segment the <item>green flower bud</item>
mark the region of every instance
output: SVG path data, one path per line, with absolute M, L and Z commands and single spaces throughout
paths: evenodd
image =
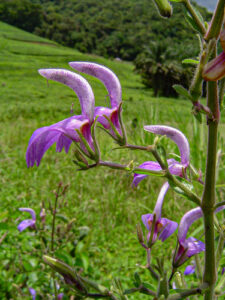
M 164 0 L 154 0 L 154 2 L 158 10 L 160 15 L 163 17 L 164 17 L 168 18 L 172 16 L 172 7 L 169 2 L 170 1 Z

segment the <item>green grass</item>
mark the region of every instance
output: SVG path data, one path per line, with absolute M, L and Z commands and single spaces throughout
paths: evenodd
M 76 115 L 80 112 L 77 96 L 68 87 L 52 82 L 47 83 L 36 71 L 40 68 L 65 68 L 70 70 L 69 61 L 92 61 L 103 64 L 112 69 L 120 79 L 123 92 L 123 114 L 128 136 L 130 142 L 143 145 L 152 144 L 154 136 L 143 132 L 143 125 L 156 124 L 164 124 L 174 126 L 184 132 L 190 142 L 192 163 L 204 173 L 206 142 L 206 126 L 197 124 L 192 115 L 190 103 L 182 99 L 153 98 L 152 91 L 144 88 L 138 75 L 134 74 L 132 64 L 107 60 L 103 58 L 82 53 L 59 45 L 0 22 L 0 127 L 0 166 L 1 206 L 0 221 L 1 237 L 6 231 L 8 234 L 0 246 L 2 264 L 0 284 L 1 288 L 0 299 L 20 299 L 29 295 L 26 288 L 31 286 L 37 289 L 40 294 L 46 290 L 48 275 L 39 265 L 38 261 L 32 261 L 36 255 L 41 256 L 41 251 L 37 246 L 35 237 L 28 231 L 19 234 L 15 226 L 27 215 L 18 212 L 18 207 L 32 207 L 39 214 L 42 201 L 48 209 L 49 200 L 55 199 L 53 193 L 59 182 L 70 185 L 66 196 L 67 204 L 60 209 L 59 214 L 65 215 L 68 220 L 75 219 L 74 227 L 89 226 L 89 234 L 80 244 L 75 258 L 67 254 L 75 241 L 71 240 L 68 246 L 63 245 L 58 252 L 58 256 L 83 268 L 85 274 L 109 285 L 113 277 L 120 277 L 125 287 L 132 287 L 131 275 L 139 269 L 135 264 L 145 264 L 145 252 L 138 244 L 134 227 L 141 219 L 141 215 L 152 211 L 160 188 L 164 180 L 157 178 L 149 178 L 143 181 L 136 190 L 131 188 L 132 176 L 126 173 L 100 168 L 78 173 L 72 161 L 72 150 L 66 156 L 64 152 L 55 154 L 54 146 L 44 155 L 40 167 L 26 168 L 25 155 L 29 139 L 35 129 L 55 123 L 70 116 L 71 103 L 74 103 Z M 103 159 L 124 163 L 129 163 L 132 159 L 136 164 L 152 159 L 151 154 L 139 152 L 129 152 L 125 150 L 112 150 L 116 145 L 99 128 L 98 134 Z M 167 194 L 162 216 L 179 221 L 183 213 L 194 206 L 170 190 Z M 86 76 L 94 90 L 96 105 L 106 105 L 106 91 L 103 85 L 96 79 Z M 154 246 L 152 255 L 158 257 L 171 256 L 176 240 L 174 235 L 163 247 L 160 243 Z M 173 143 L 164 138 L 163 143 L 169 153 L 173 152 L 178 154 L 178 150 Z M 219 143 L 219 149 L 223 147 L 225 119 L 222 115 Z M 224 156 L 221 158 L 218 184 L 224 183 Z M 217 193 L 219 201 L 223 198 L 224 190 L 220 188 Z M 147 299 L 147 297 L 135 295 L 129 299 Z M 201 185 L 196 185 L 196 191 L 201 193 Z M 148 278 L 148 274 L 141 268 L 144 277 Z M 50 227 L 46 229 L 50 239 Z M 195 235 L 200 238 L 202 230 Z M 200 220 L 193 228 L 201 224 Z M 57 219 L 58 224 L 63 220 Z M 48 214 L 47 221 L 51 219 Z M 36 247 L 36 251 L 30 251 Z

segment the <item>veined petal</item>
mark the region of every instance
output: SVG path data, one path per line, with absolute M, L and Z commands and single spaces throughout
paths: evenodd
M 25 219 L 27 220 L 23 220 L 17 227 L 17 229 L 21 232 L 27 228 L 29 227 L 33 227 L 35 224 L 35 220 L 29 219 Z
M 142 221 L 148 231 L 152 230 L 151 229 L 153 218 L 153 214 L 146 214 L 141 216 L 142 220 Z
M 178 234 L 178 239 L 181 243 L 185 241 L 187 233 L 189 228 L 192 224 L 195 221 L 203 216 L 202 210 L 199 206 L 198 208 L 193 209 L 187 212 L 182 218 L 179 225 Z
M 206 65 L 203 70 L 203 71 L 202 75 L 205 80 L 210 81 L 216 81 L 222 79 L 225 75 L 225 52 L 222 52 L 222 53 L 208 63 Z
M 20 211 L 24 211 L 29 213 L 31 216 L 33 221 L 34 220 L 35 222 L 36 218 L 36 214 L 34 210 L 30 208 L 19 208 Z
M 162 218 L 161 221 L 162 224 L 165 224 L 165 226 L 164 226 L 162 231 L 159 236 L 159 239 L 163 242 L 171 235 L 174 233 L 178 226 L 178 223 L 175 222 L 165 218 Z
M 99 64 L 87 62 L 70 62 L 69 65 L 76 70 L 93 76 L 97 78 L 102 81 L 102 82 L 105 86 L 109 94 L 110 99 L 112 108 L 117 107 L 118 107 L 122 100 L 122 95 L 121 86 L 118 78 L 117 77 L 111 70 L 104 66 Z
M 156 221 L 157 220 L 161 218 L 161 212 L 164 199 L 165 196 L 169 188 L 169 183 L 167 182 L 165 182 L 162 187 L 158 196 L 157 202 L 156 203 L 153 214 L 155 213 L 156 217 Z
M 189 249 L 187 250 L 186 255 L 188 257 L 190 257 L 203 251 L 205 251 L 205 244 L 199 240 L 196 239 L 192 237 L 189 237 L 185 242 L 185 243 L 184 247 Z
M 181 163 L 185 165 L 183 166 L 188 166 L 190 157 L 190 149 L 188 141 L 184 134 L 180 131 L 172 127 L 160 125 L 147 125 L 149 126 L 144 126 L 144 130 L 154 133 L 162 135 L 166 135 L 166 136 L 174 141 L 177 145 L 179 149 L 181 158 Z
M 195 271 L 195 266 L 193 263 L 192 265 L 188 265 L 185 270 L 184 273 L 184 275 L 190 275 L 194 273 Z
M 90 125 L 88 120 L 83 116 L 73 116 L 50 126 L 44 127 L 36 130 L 31 137 L 27 150 L 26 159 L 28 167 L 34 166 L 35 161 L 37 166 L 39 165 L 42 158 L 44 154 L 49 148 L 51 146 L 55 143 L 57 144 L 56 149 L 57 152 L 61 152 L 64 146 L 67 152 L 72 141 L 80 142 L 80 138 L 75 130 L 77 129 L 81 131 L 81 132 L 90 144 L 91 147 L 93 147 L 90 129 Z
M 94 95 L 91 87 L 87 81 L 81 76 L 73 72 L 67 70 L 61 69 L 40 69 L 39 72 L 42 76 L 48 79 L 62 83 L 74 90 L 78 97 L 80 102 L 82 113 L 86 118 L 92 122 L 94 117 L 94 108 L 95 104 Z
M 95 111 L 94 116 L 95 119 L 98 115 L 98 119 L 97 121 L 102 124 L 105 129 L 110 129 L 111 127 L 111 126 L 108 121 L 104 116 L 104 115 L 108 117 L 112 122 L 115 127 L 119 133 L 120 134 L 122 134 L 118 116 L 118 109 L 117 107 L 110 109 L 112 108 L 102 107 L 95 107 Z

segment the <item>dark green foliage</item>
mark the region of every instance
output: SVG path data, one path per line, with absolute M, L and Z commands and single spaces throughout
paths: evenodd
M 184 19 L 182 6 L 174 4 L 173 14 L 173 18 L 166 20 L 159 17 L 157 10 L 152 0 L 113 0 L 98 1 L 96 0 L 63 0 L 59 1 L 41 0 L 25 0 L 19 1 L 14 0 L 10 1 L 18 4 L 13 8 L 16 15 L 21 14 L 17 7 L 24 6 L 23 3 L 30 3 L 31 6 L 41 4 L 42 23 L 36 24 L 35 33 L 41 36 L 48 38 L 66 46 L 73 47 L 83 52 L 97 54 L 106 57 L 118 57 L 124 60 L 134 60 L 138 54 L 142 52 L 144 46 L 155 40 L 165 41 L 168 37 L 173 40 L 174 48 L 185 42 L 186 45 L 190 44 L 193 48 L 197 48 L 197 43 L 192 36 L 193 31 L 190 30 Z M 0 19 L 24 29 L 24 21 L 20 23 L 15 23 L 13 16 L 9 15 L 8 20 L 2 12 Z M 201 13 L 205 16 L 207 15 L 206 9 L 201 9 Z M 4 0 L 2 6 L 7 8 L 6 2 L 9 1 Z M 25 30 L 32 31 L 35 29 L 31 26 Z M 29 14 L 25 19 L 29 21 Z
M 153 88 L 154 92 L 154 96 L 162 95 L 165 96 L 177 96 L 177 92 L 173 88 L 173 84 L 181 84 L 185 87 L 187 87 L 191 77 L 192 71 L 191 67 L 183 66 L 180 62 L 184 56 L 188 55 L 188 49 L 177 48 L 175 49 L 171 47 L 171 40 L 168 40 L 164 42 L 151 42 L 149 46 L 150 47 L 146 47 L 144 52 L 137 56 L 135 62 L 135 70 L 141 75 L 143 83 L 148 87 Z
M 1 0 L 0 5 L 0 20 L 1 20 L 30 32 L 33 32 L 36 27 L 41 26 L 42 22 L 43 12 L 41 5 L 32 3 L 31 1 L 27 0 Z

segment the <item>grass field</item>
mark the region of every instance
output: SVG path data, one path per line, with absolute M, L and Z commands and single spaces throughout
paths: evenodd
M 149 275 L 135 264 L 145 264 L 145 252 L 138 244 L 135 231 L 135 227 L 144 213 L 152 212 L 161 185 L 165 179 L 153 178 L 145 179 L 136 190 L 131 188 L 132 176 L 126 173 L 102 168 L 94 169 L 87 172 L 77 172 L 72 160 L 72 150 L 67 156 L 64 152 L 55 154 L 54 146 L 45 154 L 39 167 L 27 168 L 25 160 L 25 154 L 29 139 L 35 129 L 55 123 L 70 116 L 70 107 L 74 102 L 74 113 L 79 115 L 80 111 L 77 96 L 66 86 L 52 82 L 47 83 L 36 71 L 41 68 L 65 68 L 71 70 L 67 63 L 71 61 L 91 61 L 103 64 L 112 69 L 120 79 L 123 92 L 123 114 L 129 141 L 141 145 L 150 145 L 155 137 L 143 131 L 143 125 L 162 124 L 174 126 L 184 132 L 190 142 L 192 164 L 204 172 L 206 143 L 206 125 L 197 124 L 191 113 L 191 104 L 182 99 L 153 98 L 151 90 L 146 89 L 142 84 L 139 76 L 134 73 L 132 64 L 107 60 L 96 56 L 83 54 L 75 50 L 63 47 L 0 22 L 0 121 L 1 125 L 0 138 L 0 182 L 1 196 L 0 227 L 1 233 L 0 237 L 6 234 L 0 245 L 0 258 L 2 262 L 0 268 L 0 299 L 30 299 L 27 287 L 34 287 L 41 296 L 49 289 L 49 274 L 40 262 L 41 249 L 34 234 L 28 230 L 19 234 L 15 226 L 28 215 L 19 213 L 18 207 L 31 207 L 39 213 L 42 202 L 48 208 L 49 203 L 54 197 L 53 193 L 59 182 L 69 185 L 66 195 L 66 205 L 62 205 L 58 212 L 57 225 L 63 226 L 74 217 L 75 234 L 85 226 L 89 227 L 89 234 L 76 246 L 76 255 L 71 254 L 75 241 L 70 239 L 68 245 L 62 244 L 55 254 L 68 263 L 82 268 L 85 275 L 109 285 L 113 277 L 120 277 L 125 287 L 131 287 L 133 282 L 130 278 L 135 271 L 139 270 L 147 280 Z M 149 154 L 124 150 L 112 150 L 116 145 L 99 128 L 98 133 L 103 159 L 128 164 L 132 159 L 137 164 L 153 158 Z M 179 221 L 183 213 L 193 205 L 170 190 L 167 194 L 162 216 Z M 103 85 L 96 79 L 86 76 L 94 91 L 96 104 L 106 106 L 106 91 Z M 171 256 L 176 243 L 175 235 L 162 247 L 160 242 L 154 246 L 152 255 L 156 257 Z M 218 187 L 224 183 L 224 156 L 222 156 L 219 171 L 217 197 L 221 200 L 224 194 L 224 188 Z M 222 114 L 219 142 L 219 149 L 223 148 L 225 135 L 225 118 Z M 176 145 L 164 138 L 163 143 L 169 153 L 179 153 Z M 194 225 L 195 237 L 199 238 L 202 233 L 201 220 Z M 134 295 L 129 299 L 145 299 L 145 296 Z M 45 230 L 50 240 L 50 229 L 49 224 Z M 196 184 L 196 192 L 201 193 L 201 186 Z M 51 216 L 47 214 L 47 225 L 51 220 Z M 189 280 L 196 280 L 193 274 Z M 40 299 L 47 299 L 44 295 Z

